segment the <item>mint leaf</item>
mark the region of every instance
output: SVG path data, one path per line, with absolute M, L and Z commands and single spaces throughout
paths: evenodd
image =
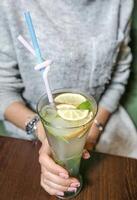
M 87 101 L 82 102 L 80 105 L 78 105 L 77 109 L 87 110 L 91 111 L 92 110 L 92 106 L 91 102 L 87 100 Z

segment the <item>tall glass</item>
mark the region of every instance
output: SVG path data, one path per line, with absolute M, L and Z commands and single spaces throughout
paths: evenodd
M 80 162 L 87 135 L 97 111 L 97 105 L 93 97 L 87 95 L 83 93 L 73 89 L 67 89 L 65 90 L 60 90 L 53 92 L 53 98 L 60 94 L 68 93 L 80 94 L 84 96 L 87 100 L 91 102 L 92 106 L 92 112 L 93 114 L 91 119 L 79 124 L 78 122 L 76 126 L 76 122 L 66 123 L 57 116 L 56 115 L 56 111 L 53 105 L 49 105 L 48 97 L 45 95 L 42 96 L 39 101 L 37 105 L 37 111 L 43 124 L 52 152 L 55 162 L 64 167 L 68 171 L 70 176 L 73 176 L 80 180 L 80 186 L 77 190 L 77 192 L 65 192 L 64 196 L 58 198 L 66 199 L 71 198 L 77 195 L 80 191 L 82 187 L 82 178 L 80 174 L 79 173 Z M 49 116 L 47 118 L 47 116 L 49 112 Z M 46 115 L 44 114 L 47 113 Z

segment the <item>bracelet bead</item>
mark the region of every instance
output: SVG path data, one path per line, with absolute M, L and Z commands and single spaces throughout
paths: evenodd
M 99 131 L 102 132 L 104 129 L 103 125 L 101 123 L 100 124 L 96 118 L 94 121 L 94 122 Z

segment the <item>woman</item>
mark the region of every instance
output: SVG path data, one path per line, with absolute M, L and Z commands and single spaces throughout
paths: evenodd
M 28 3 L 27 7 L 31 12 L 33 20 L 43 54 L 43 57 L 48 58 L 54 61 L 52 65 L 49 77 L 52 90 L 59 88 L 79 88 L 93 95 L 99 103 L 99 109 L 96 117 L 97 123 L 94 123 L 88 136 L 86 148 L 90 150 L 96 143 L 100 135 L 100 130 L 106 126 L 105 130 L 108 134 L 103 133 L 102 138 L 106 135 L 108 140 L 112 135 L 114 140 L 117 123 L 117 119 L 121 119 L 121 112 L 124 113 L 125 118 L 131 125 L 131 121 L 126 115 L 122 108 L 119 109 L 119 101 L 125 89 L 130 70 L 130 63 L 132 58 L 130 50 L 128 46 L 130 26 L 130 18 L 133 6 L 133 0 L 108 0 L 95 0 L 97 1 L 89 0 L 59 0 L 55 2 L 54 0 L 41 0 Z M 5 125 L 11 136 L 30 139 L 34 136 L 27 136 L 25 131 L 26 124 L 35 119 L 35 110 L 36 104 L 40 96 L 46 91 L 40 73 L 33 71 L 37 61 L 18 43 L 17 38 L 20 33 L 30 41 L 22 13 L 22 6 L 21 1 L 17 1 L 13 8 L 12 1 L 3 0 L 1 4 L 0 23 L 1 30 L 0 35 L 0 100 L 1 104 L 0 109 L 1 119 L 5 121 Z M 40 151 L 40 156 L 39 160 L 41 165 L 41 184 L 44 189 L 52 195 L 64 195 L 64 191 L 75 191 L 79 184 L 78 180 L 69 176 L 66 170 L 54 163 L 50 155 L 50 149 L 47 142 L 42 125 L 39 121 L 37 124 L 37 133 L 39 138 L 42 142 L 42 147 Z M 101 138 L 100 142 L 97 147 L 99 150 L 106 151 L 110 149 L 111 143 L 104 143 L 105 139 Z M 85 150 L 83 156 L 86 160 L 91 155 Z M 111 135 L 112 130 L 112 123 L 114 130 Z M 122 123 L 121 130 L 124 128 Z M 130 125 L 131 129 L 135 129 Z

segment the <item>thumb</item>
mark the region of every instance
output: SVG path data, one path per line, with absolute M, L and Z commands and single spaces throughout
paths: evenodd
M 49 156 L 51 153 L 51 152 L 49 144 L 47 140 L 47 137 L 42 143 L 41 147 L 39 151 L 39 154 L 44 153 L 42 152 L 46 152 Z

